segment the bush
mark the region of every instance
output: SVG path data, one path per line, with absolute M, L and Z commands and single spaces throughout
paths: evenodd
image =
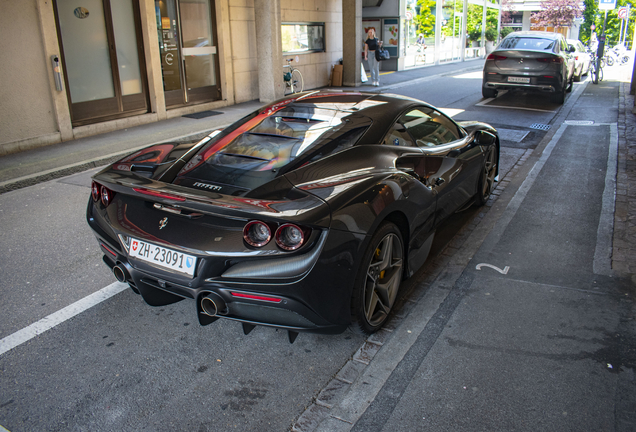
M 468 38 L 473 41 L 480 41 L 481 39 L 481 30 L 477 29 L 471 30 L 473 31 L 468 32 Z
M 509 34 L 515 31 L 514 30 L 512 27 L 503 27 L 501 30 L 500 34 L 502 39 L 506 37 Z
M 496 29 L 488 28 L 485 32 L 485 36 L 486 40 L 491 41 L 495 41 L 497 38 L 497 33 Z

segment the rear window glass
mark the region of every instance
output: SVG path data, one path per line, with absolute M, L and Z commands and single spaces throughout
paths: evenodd
M 178 176 L 200 179 L 247 189 L 253 189 L 290 170 L 353 146 L 371 124 L 371 120 L 358 114 L 313 106 L 297 106 L 253 113 L 215 137 L 200 150 L 180 172 Z
M 522 49 L 545 50 L 552 50 L 556 42 L 555 40 L 543 38 L 527 37 L 509 37 L 511 38 L 506 38 L 501 42 L 500 48 L 507 49 Z

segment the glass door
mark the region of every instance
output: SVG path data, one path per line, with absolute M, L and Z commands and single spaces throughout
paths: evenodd
M 218 82 L 219 68 L 217 54 L 214 8 L 210 0 L 156 0 L 155 3 L 160 50 L 162 59 L 162 69 L 166 106 L 171 107 L 217 100 L 221 98 L 221 88 Z
M 147 89 L 143 67 L 141 40 L 138 23 L 139 13 L 136 3 L 132 0 L 83 0 L 81 8 L 77 6 L 77 2 L 70 0 L 56 0 L 55 5 L 59 35 L 62 45 L 62 56 L 67 90 L 71 105 L 71 118 L 74 126 L 148 112 Z

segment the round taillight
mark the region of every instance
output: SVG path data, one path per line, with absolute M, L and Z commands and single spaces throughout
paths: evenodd
M 113 197 L 113 192 L 103 186 L 101 186 L 101 200 L 102 204 L 106 207 L 109 205 Z
M 288 250 L 296 250 L 303 244 L 304 240 L 304 234 L 302 230 L 297 226 L 293 224 L 284 224 L 279 227 L 276 232 L 275 237 L 276 243 L 281 249 Z
M 262 222 L 258 221 L 250 221 L 244 228 L 243 233 L 244 239 L 246 243 L 254 247 L 261 247 L 265 245 L 270 241 L 271 237 L 271 231 L 268 225 Z
M 93 201 L 97 202 L 100 198 L 100 185 L 94 181 L 93 181 L 91 185 L 91 194 Z

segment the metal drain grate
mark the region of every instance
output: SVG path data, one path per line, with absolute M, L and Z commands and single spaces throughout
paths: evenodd
M 546 131 L 550 129 L 550 125 L 541 124 L 537 123 L 535 123 L 530 126 L 531 129 L 543 130 Z

